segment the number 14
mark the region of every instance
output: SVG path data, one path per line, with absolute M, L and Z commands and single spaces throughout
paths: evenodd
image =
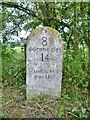
M 47 60 L 47 62 L 50 58 L 48 53 L 45 57 L 42 52 L 41 57 L 41 61 Z

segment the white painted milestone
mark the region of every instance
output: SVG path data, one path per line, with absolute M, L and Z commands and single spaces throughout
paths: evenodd
M 56 30 L 50 27 L 41 27 L 36 29 L 31 32 L 28 38 L 28 41 L 26 47 L 26 81 L 27 87 L 26 91 L 27 95 L 27 99 L 33 97 L 37 96 L 41 94 L 45 94 L 53 96 L 55 96 L 59 97 L 61 93 L 61 89 L 62 71 L 62 40 L 59 32 Z

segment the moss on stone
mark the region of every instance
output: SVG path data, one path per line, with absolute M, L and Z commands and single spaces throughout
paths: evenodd
M 60 33 L 55 29 L 51 27 L 46 26 L 42 26 L 42 27 L 37 28 L 31 32 L 29 36 L 28 37 L 27 45 L 30 40 L 30 38 L 34 37 L 39 31 L 44 31 L 42 30 L 46 28 L 49 29 L 49 31 L 53 34 L 51 35 L 57 34 L 58 36 L 56 37 L 60 38 L 60 43 L 62 40 Z

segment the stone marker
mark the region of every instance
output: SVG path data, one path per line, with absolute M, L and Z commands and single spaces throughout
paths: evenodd
M 37 96 L 41 94 L 47 94 L 53 96 L 57 96 L 59 97 L 61 92 L 61 88 L 62 72 L 62 40 L 59 32 L 56 30 L 50 27 L 40 27 L 40 28 L 33 30 L 30 35 L 29 35 L 27 44 L 26 49 L 26 81 L 27 87 L 26 91 L 27 95 L 27 99 L 33 97 Z

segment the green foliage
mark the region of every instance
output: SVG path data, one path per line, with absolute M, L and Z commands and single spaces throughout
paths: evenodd
M 61 118 L 62 118 L 64 114 L 64 107 L 61 106 L 60 110 L 59 108 L 58 117 Z
M 82 106 L 80 107 L 75 107 L 72 109 L 72 113 L 73 113 L 79 118 L 86 118 L 87 116 L 86 115 L 86 111 L 87 109 Z
M 79 48 L 76 52 L 71 46 L 71 48 L 64 51 L 63 62 L 63 75 L 64 83 L 74 84 L 74 83 L 80 87 L 87 88 L 88 85 L 87 80 L 87 75 L 88 65 L 87 67 L 88 63 L 88 58 L 87 60 L 88 56 L 88 52 L 87 48 L 83 47 Z
M 24 82 L 25 84 L 25 66 L 24 51 L 23 53 L 22 49 L 19 51 L 17 51 L 13 48 L 9 46 L 3 45 L 2 48 L 2 67 L 3 65 L 2 70 L 2 74 L 3 82 L 5 86 L 10 84 L 12 85 L 17 84 L 15 85 L 21 86 Z
M 4 112 L 6 111 L 2 112 L 2 118 L 8 118 L 6 116 L 6 112 Z
M 37 20 L 31 21 L 24 26 L 24 27 L 25 30 L 29 30 L 30 28 L 30 27 L 34 29 L 37 28 L 35 27 L 41 24 L 41 21 L 36 19 Z

